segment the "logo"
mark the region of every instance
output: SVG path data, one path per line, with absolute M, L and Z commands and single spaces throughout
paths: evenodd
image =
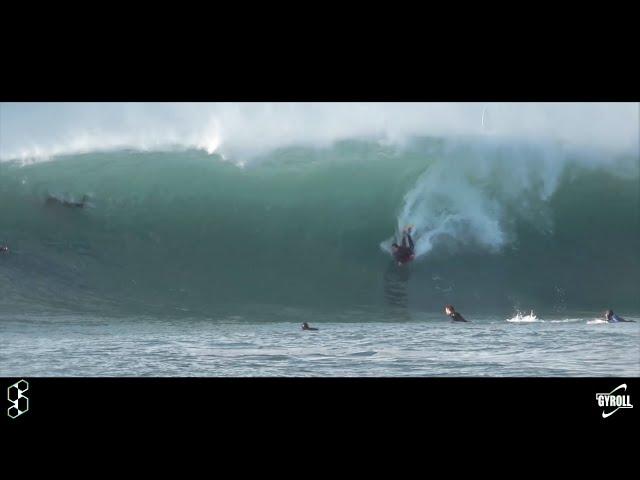
M 28 411 L 29 406 L 28 397 L 22 394 L 29 389 L 28 381 L 21 380 L 16 383 L 8 387 L 8 399 L 12 406 L 8 408 L 7 414 L 10 418 L 14 419 Z
M 609 393 L 596 393 L 596 399 L 599 406 L 605 410 L 602 413 L 602 418 L 606 418 L 612 415 L 621 408 L 633 408 L 633 407 L 630 401 L 630 395 L 623 395 L 621 391 L 619 394 L 614 395 L 614 393 L 622 389 L 626 394 L 627 384 L 622 384 Z

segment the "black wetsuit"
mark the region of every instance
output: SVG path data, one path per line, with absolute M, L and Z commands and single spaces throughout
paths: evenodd
M 414 244 L 412 238 L 410 234 L 405 232 L 403 236 L 401 244 L 398 248 L 394 255 L 396 260 L 401 263 L 406 263 L 412 260 L 414 256 Z
M 460 313 L 456 312 L 453 313 L 449 315 L 451 317 L 452 321 L 461 322 L 466 322 L 468 321 L 464 319 Z
M 61 200 L 55 197 L 51 196 L 47 198 L 46 203 L 48 205 L 60 205 L 65 207 L 74 208 L 85 208 L 85 201 L 79 202 L 72 202 L 65 200 Z

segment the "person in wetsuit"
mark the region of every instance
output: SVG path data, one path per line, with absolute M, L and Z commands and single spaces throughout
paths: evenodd
M 46 203 L 48 205 L 59 205 L 70 208 L 84 208 L 90 198 L 86 195 L 84 195 L 81 202 L 75 202 L 69 201 L 62 199 L 60 199 L 52 195 L 47 198 Z
M 415 254 L 414 250 L 415 248 L 413 240 L 411 236 L 411 231 L 412 227 L 407 227 L 403 232 L 402 240 L 400 245 L 394 242 L 392 245 L 392 251 L 393 255 L 399 266 L 400 266 L 411 261 L 415 258 Z
M 611 310 L 610 309 L 605 312 L 605 316 L 606 320 L 610 323 L 625 322 L 632 322 L 636 322 L 632 320 L 626 320 L 623 318 L 617 315 Z
M 6 245 L 1 245 L 0 248 L 0 253 L 8 253 L 9 251 L 9 247 Z
M 306 322 L 305 321 L 302 325 L 302 330 L 318 331 L 318 328 L 310 327 L 308 323 Z
M 456 312 L 454 306 L 449 304 L 445 306 L 445 311 L 446 315 L 450 317 L 452 321 L 461 322 L 466 322 L 468 321 L 464 319 L 460 313 Z

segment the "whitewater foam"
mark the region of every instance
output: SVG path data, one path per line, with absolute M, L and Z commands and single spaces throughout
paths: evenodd
M 605 320 L 601 319 L 592 319 L 594 320 L 589 320 L 585 323 L 590 324 L 608 324 L 609 322 Z
M 515 316 L 506 320 L 507 322 L 518 323 L 527 323 L 543 321 L 544 320 L 539 320 L 532 310 L 529 314 L 524 315 L 520 312 L 517 312 Z
M 638 103 L 565 103 L 561 104 L 505 103 L 249 103 L 198 104 L 182 103 L 0 103 L 0 160 L 16 159 L 37 160 L 56 156 L 128 148 L 146 151 L 164 150 L 171 146 L 187 149 L 198 148 L 210 153 L 221 153 L 235 161 L 245 162 L 279 148 L 295 145 L 326 148 L 337 141 L 348 139 L 373 139 L 385 145 L 402 145 L 414 136 L 484 136 L 497 139 L 557 142 L 570 146 L 591 149 L 596 148 L 617 153 L 638 152 Z M 490 127 L 482 122 L 485 116 L 491 117 Z

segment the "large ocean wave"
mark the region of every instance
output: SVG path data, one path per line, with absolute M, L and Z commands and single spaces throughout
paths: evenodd
M 24 163 L 20 158 L 0 163 L 0 241 L 9 244 L 11 253 L 0 256 L 0 280 L 3 292 L 0 303 L 5 310 L 68 310 L 186 312 L 196 315 L 240 305 L 312 306 L 323 309 L 406 307 L 439 310 L 444 302 L 491 311 L 534 308 L 541 312 L 596 308 L 640 308 L 637 288 L 640 283 L 638 156 L 633 152 L 612 152 L 574 147 L 555 141 L 526 142 L 487 135 L 446 137 L 414 137 L 400 144 L 358 139 L 333 142 L 327 146 L 291 146 L 272 149 L 243 164 L 201 149 L 112 150 L 55 156 L 48 162 Z M 406 268 L 396 268 L 384 248 L 407 223 L 415 225 L 418 259 Z M 86 194 L 89 200 L 84 210 L 46 202 L 47 197 L 78 203 Z
M 613 308 L 638 309 L 640 277 L 639 136 L 638 104 L 75 104 L 1 104 L 0 109 L 0 243 L 8 243 L 11 252 L 0 255 L 1 307 L 6 311 L 40 310 L 178 312 L 200 315 L 221 307 L 226 309 L 311 306 L 327 310 L 388 308 L 441 310 L 443 303 L 492 312 L 534 309 L 538 312 Z M 414 225 L 417 259 L 404 269 L 390 261 L 389 246 L 406 225 Z M 87 208 L 73 208 L 85 198 Z

